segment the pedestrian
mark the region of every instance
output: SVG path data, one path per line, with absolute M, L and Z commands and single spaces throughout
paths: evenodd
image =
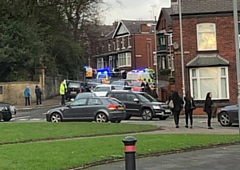
M 193 120 L 193 115 L 192 117 L 193 113 L 193 110 L 197 108 L 196 107 L 193 99 L 190 94 L 191 93 L 186 93 L 186 96 L 184 97 L 185 107 L 184 105 L 185 113 L 185 123 L 186 121 L 185 127 L 188 128 L 188 116 L 190 119 L 190 127 L 192 130 Z
M 24 91 L 25 105 L 25 106 L 30 105 L 30 90 L 29 86 L 27 86 Z
M 177 91 L 174 91 L 172 94 L 171 99 L 173 102 L 173 106 L 172 110 L 174 117 L 174 121 L 177 129 L 178 127 L 179 129 L 179 119 L 180 113 L 182 109 L 183 103 L 184 103 L 183 100 L 179 95 Z
M 152 84 L 151 89 L 151 96 L 156 99 L 158 100 L 158 95 L 156 91 L 156 90 Z
M 150 95 L 151 95 L 151 88 L 150 88 L 148 83 L 146 83 L 145 90 L 146 93 Z
M 63 80 L 60 85 L 60 89 L 61 101 L 61 105 L 65 105 L 65 84 Z
M 208 124 L 208 129 L 213 129 L 211 126 L 212 111 L 212 107 L 213 103 L 211 97 L 212 99 L 212 93 L 210 92 L 208 92 L 206 96 L 206 99 L 205 99 L 203 111 L 207 113 L 208 117 L 207 126 Z
M 35 87 L 36 101 L 36 105 L 40 105 L 39 104 L 41 105 L 42 103 L 42 99 L 41 95 L 42 97 L 42 92 L 39 86 L 37 84 Z
M 141 91 L 144 92 L 145 92 L 145 84 L 142 80 L 141 87 Z

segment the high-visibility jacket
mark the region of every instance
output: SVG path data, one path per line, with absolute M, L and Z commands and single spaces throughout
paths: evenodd
M 64 83 L 61 83 L 60 86 L 60 95 L 64 95 L 65 93 L 65 88 Z

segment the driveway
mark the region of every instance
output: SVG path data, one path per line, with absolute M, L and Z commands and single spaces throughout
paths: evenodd
M 238 156 L 240 153 L 240 145 L 233 145 L 231 146 L 214 148 L 188 152 L 173 154 L 156 157 L 148 158 L 137 159 L 136 164 L 136 170 L 204 170 L 202 169 L 209 170 L 239 170 L 240 162 Z M 88 168 L 88 170 L 125 170 L 125 165 L 124 167 L 125 162 L 119 162 L 117 163 L 109 164 L 96 167 Z

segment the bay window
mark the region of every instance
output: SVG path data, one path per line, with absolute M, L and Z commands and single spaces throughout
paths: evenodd
M 206 67 L 204 68 L 194 68 L 190 69 L 190 80 L 191 92 L 193 96 L 196 100 L 205 100 L 206 95 L 208 92 L 212 92 L 213 97 L 211 98 L 216 99 L 229 99 L 228 78 L 228 67 Z
M 118 54 L 118 67 L 130 67 L 131 65 L 131 53 L 122 53 Z

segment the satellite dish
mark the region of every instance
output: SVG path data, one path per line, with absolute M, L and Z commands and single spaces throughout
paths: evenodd
M 179 48 L 179 47 L 178 43 L 174 42 L 173 45 L 173 47 L 175 50 Z

